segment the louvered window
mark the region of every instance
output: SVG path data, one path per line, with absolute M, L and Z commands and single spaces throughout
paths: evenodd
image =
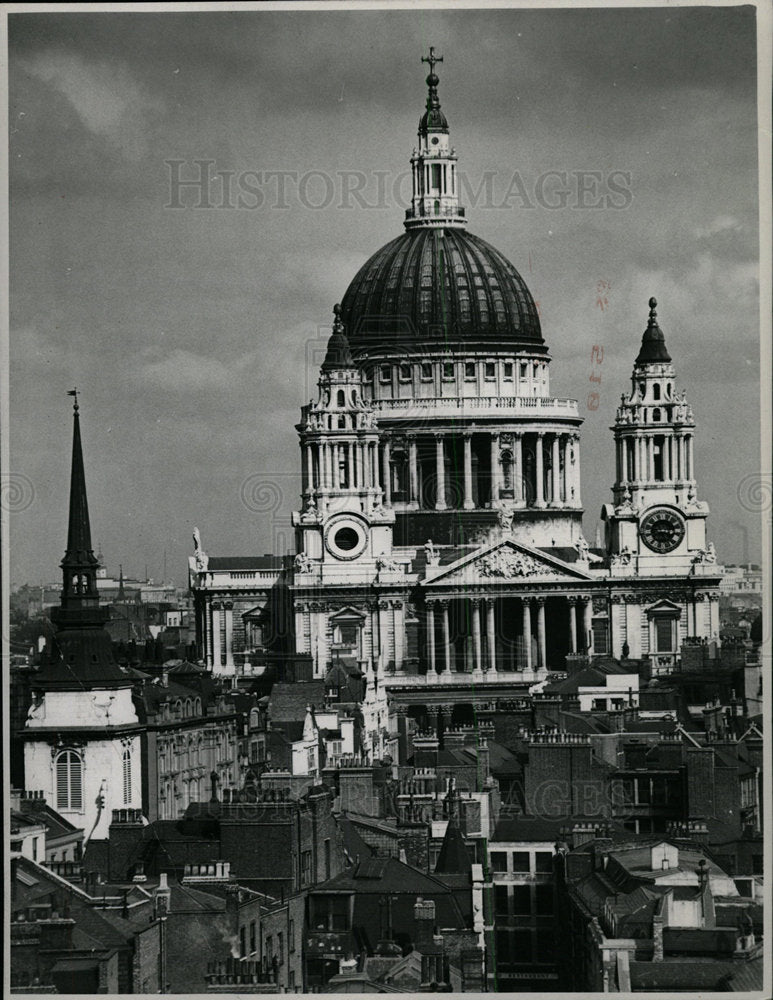
M 56 760 L 57 804 L 57 809 L 66 809 L 81 810 L 83 801 L 83 763 L 79 754 L 71 750 L 67 750 L 60 753 Z

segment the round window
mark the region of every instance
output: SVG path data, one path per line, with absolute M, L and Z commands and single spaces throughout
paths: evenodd
M 344 526 L 335 533 L 334 539 L 334 543 L 341 551 L 350 551 L 356 547 L 359 543 L 360 537 L 357 531 L 353 528 L 348 526 Z
M 433 136 L 431 140 L 432 144 L 434 145 L 438 144 L 439 140 L 437 136 Z

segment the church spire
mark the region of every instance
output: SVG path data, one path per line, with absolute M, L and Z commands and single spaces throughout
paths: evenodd
M 93 552 L 82 449 L 77 389 L 73 389 L 67 394 L 74 396 L 73 413 L 73 435 L 67 548 L 61 564 L 63 579 L 62 606 L 90 606 L 97 603 L 96 573 L 99 563 Z
M 466 226 L 463 208 L 459 208 L 456 164 L 457 160 L 454 150 L 450 147 L 448 123 L 441 109 L 438 94 L 439 78 L 435 72 L 435 65 L 443 61 L 443 57 L 435 55 L 434 47 L 430 47 L 429 56 L 422 56 L 422 62 L 429 64 L 430 70 L 426 80 L 428 91 L 425 111 L 420 120 L 418 132 L 419 146 L 415 149 L 411 160 L 413 184 L 412 206 L 406 210 L 405 225 L 407 229 L 434 227 L 442 228 Z

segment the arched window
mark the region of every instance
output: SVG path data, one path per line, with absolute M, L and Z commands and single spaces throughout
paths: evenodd
M 192 717 L 193 708 L 193 704 L 191 699 L 187 699 L 185 705 L 185 717 Z
M 130 749 L 126 747 L 123 753 L 123 800 L 125 805 L 130 804 L 132 797 L 132 762 Z
M 661 420 L 661 412 L 660 408 L 653 408 L 653 422 L 657 422 Z
M 73 750 L 64 750 L 57 756 L 56 761 L 57 809 L 83 810 L 83 762 L 81 756 Z
M 195 700 L 195 712 L 197 717 L 202 715 L 202 705 L 201 698 L 197 697 Z
M 344 390 L 340 389 L 337 392 L 337 405 L 342 408 L 345 407 L 345 395 Z
M 259 713 L 258 708 L 253 708 L 250 713 L 250 722 L 249 724 L 251 729 L 258 729 L 260 724 Z
M 661 399 L 661 391 L 659 383 L 653 383 L 653 399 L 657 401 Z

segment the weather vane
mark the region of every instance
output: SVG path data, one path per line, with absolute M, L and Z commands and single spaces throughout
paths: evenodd
M 67 395 L 74 397 L 74 409 L 76 412 L 79 408 L 78 401 L 78 395 L 79 393 L 76 387 L 71 390 L 67 390 Z
M 421 62 L 430 64 L 430 73 L 434 75 L 434 68 L 436 63 L 444 61 L 442 56 L 436 57 L 434 53 L 434 46 L 430 46 L 428 57 L 421 56 Z

